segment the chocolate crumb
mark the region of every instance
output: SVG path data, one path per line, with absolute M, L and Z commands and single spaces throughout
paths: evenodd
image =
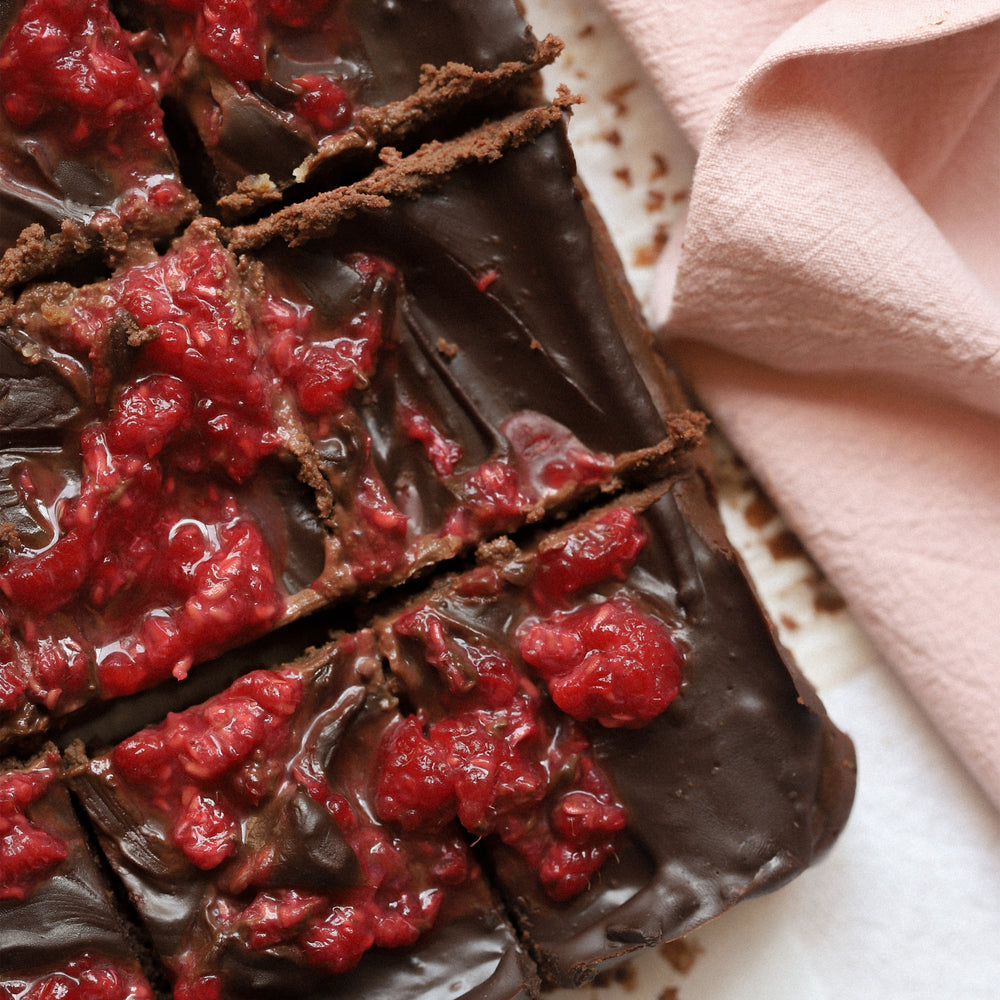
M 750 501 L 744 511 L 744 517 L 748 525 L 753 528 L 760 529 L 772 521 L 777 515 L 777 511 L 772 501 L 764 493 L 760 493 Z
M 637 249 L 634 254 L 633 260 L 636 267 L 649 267 L 655 264 L 667 243 L 669 236 L 669 230 L 665 224 L 661 223 L 655 227 L 652 244 L 651 243 Z
M 626 961 L 614 968 L 613 973 L 615 982 L 619 983 L 626 991 L 633 991 L 637 984 L 637 974 L 634 966 L 630 961 Z
M 592 981 L 592 985 L 599 989 L 605 989 L 613 983 L 612 970 L 605 969 L 597 972 Z
M 665 176 L 669 171 L 669 164 L 666 158 L 660 153 L 652 153 L 653 168 L 650 176 L 650 180 L 656 180 Z
M 647 211 L 651 213 L 658 211 L 663 208 L 667 197 L 663 191 L 650 189 L 647 193 L 645 206 Z
M 778 560 L 789 558 L 796 558 L 802 555 L 804 550 L 801 542 L 795 534 L 788 529 L 784 529 L 767 541 L 767 547 L 773 559 Z
M 613 88 L 604 95 L 604 100 L 611 104 L 615 107 L 616 114 L 623 115 L 627 113 L 628 109 L 628 105 L 625 99 L 638 85 L 638 81 L 630 81 Z
M 625 185 L 629 187 L 632 185 L 631 170 L 627 167 L 622 167 L 614 170 L 614 176 Z
M 453 360 L 459 354 L 459 349 L 457 345 L 448 341 L 443 337 L 438 337 L 436 344 L 436 348 L 439 353 L 450 360 Z
M 679 1000 L 679 993 L 677 987 L 667 987 L 659 996 L 658 1000 Z
M 601 138 L 612 146 L 617 147 L 621 146 L 623 141 L 621 133 L 616 129 L 612 129 L 602 134 Z
M 15 525 L 9 522 L 3 521 L 0 524 L 0 553 L 7 551 L 12 551 L 20 547 L 21 541 Z
M 702 946 L 685 938 L 681 938 L 663 943 L 660 947 L 660 952 L 673 968 L 678 972 L 684 975 L 689 973 L 698 957 L 703 951 Z
M 847 606 L 844 598 L 828 582 L 822 581 L 815 594 L 813 600 L 814 607 L 817 612 L 834 613 L 842 610 Z
M 792 616 L 785 614 L 781 614 L 779 620 L 783 627 L 790 631 L 796 631 L 799 627 L 799 623 Z
M 685 188 L 677 191 L 672 195 L 672 202 L 676 204 L 680 203 L 686 200 L 690 197 L 690 191 Z
M 587 23 L 578 33 L 578 38 L 586 38 L 592 36 L 595 32 L 595 26 L 591 23 Z

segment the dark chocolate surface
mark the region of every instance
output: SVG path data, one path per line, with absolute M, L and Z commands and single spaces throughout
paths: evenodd
M 179 27 L 188 18 L 166 5 L 119 2 L 124 22 L 134 28 L 151 28 L 171 57 L 165 87 L 201 142 L 222 193 L 232 190 L 243 177 L 265 175 L 279 188 L 291 182 L 296 170 L 323 140 L 334 139 L 337 153 L 365 153 L 364 161 L 370 166 L 375 146 L 406 137 L 412 128 L 427 137 L 426 121 L 451 116 L 470 100 L 502 97 L 510 82 L 502 74 L 491 82 L 470 83 L 469 71 L 490 74 L 509 62 L 535 67 L 536 42 L 514 0 L 479 5 L 453 0 L 437 3 L 399 3 L 394 0 L 338 0 L 317 6 L 303 27 L 293 27 L 260 11 L 265 53 L 260 78 L 236 82 Z M 325 76 L 345 90 L 355 118 L 331 133 L 294 113 L 294 100 L 303 88 L 296 80 Z M 409 100 L 421 87 L 426 66 L 444 70 L 438 85 L 418 102 Z M 527 75 L 515 73 L 513 83 Z
M 317 291 L 327 279 L 325 259 L 337 246 L 356 247 L 382 256 L 400 269 L 403 294 L 399 309 L 406 360 L 400 364 L 401 391 L 418 394 L 420 384 L 444 383 L 431 397 L 452 394 L 456 400 L 442 409 L 478 429 L 495 428 L 517 410 L 539 410 L 568 427 L 592 450 L 618 453 L 658 443 L 664 424 L 622 339 L 622 330 L 595 275 L 596 247 L 574 184 L 575 169 L 563 127 L 557 127 L 491 165 L 463 169 L 443 186 L 414 200 L 395 200 L 385 212 L 366 213 L 343 223 L 331 241 L 316 241 L 301 248 L 271 250 L 276 266 L 291 270 Z
M 305 962 L 296 949 L 279 942 L 269 947 L 247 948 L 239 923 L 227 926 L 219 913 L 248 905 L 261 890 L 298 889 L 307 892 L 334 892 L 362 884 L 358 862 L 329 812 L 307 791 L 300 773 L 319 778 L 347 802 L 360 823 L 377 822 L 371 794 L 378 740 L 395 718 L 394 700 L 384 688 L 370 633 L 363 633 L 314 652 L 296 667 L 307 690 L 291 722 L 290 735 L 273 751 L 278 773 L 256 807 L 243 817 L 240 853 L 220 865 L 200 872 L 172 841 L 169 815 L 147 811 L 147 792 L 108 756 L 77 767 L 71 782 L 99 833 L 103 847 L 128 891 L 172 977 L 220 977 L 226 998 L 266 998 L 293 994 L 318 1000 L 333 995 L 389 995 L 403 997 L 512 997 L 526 995 L 534 974 L 475 866 L 461 885 L 450 885 L 432 929 L 405 950 L 378 948 L 365 954 L 355 968 L 335 976 Z M 225 887 L 263 848 L 277 851 L 267 879 L 240 891 Z M 412 852 L 411 871 L 419 871 L 420 844 L 411 849 L 405 837 L 393 841 L 395 851 Z
M 382 329 L 372 374 L 347 394 L 342 409 L 316 417 L 301 411 L 287 386 L 275 392 L 275 425 L 282 428 L 285 444 L 244 482 L 232 482 L 220 471 L 175 478 L 189 489 L 222 489 L 261 530 L 286 601 L 283 621 L 359 591 L 373 593 L 469 549 L 472 545 L 627 481 L 646 479 L 675 460 L 699 434 L 697 422 L 666 426 L 620 333 L 637 338 L 633 317 L 616 310 L 598 278 L 599 253 L 574 183 L 573 162 L 562 127 L 490 164 L 468 166 L 416 201 L 400 199 L 346 221 L 333 236 L 294 249 L 272 244 L 242 268 L 230 257 L 225 281 L 233 283 L 237 317 L 260 309 L 263 294 L 317 314 L 321 338 L 339 336 L 359 316 L 377 311 Z M 127 278 L 160 261 L 146 251 L 107 282 L 74 291 L 64 284 L 31 288 L 11 310 L 1 356 L 0 404 L 13 411 L 0 464 L 0 498 L 5 518 L 28 549 L 43 552 L 56 535 L 57 497 L 70 499 L 80 487 L 79 434 L 114 410 L 119 383 L 161 368 L 145 359 L 156 346 L 155 327 L 149 347 L 116 345 L 122 307 L 101 327 L 90 350 L 65 346 L 61 318 L 49 329 L 36 312 L 48 286 L 62 309 L 90 309 Z M 486 506 L 474 517 L 463 517 L 471 503 L 480 503 L 474 476 L 495 461 L 516 472 L 524 497 L 510 510 Z M 405 527 L 373 543 L 361 500 L 369 455 L 373 472 Z M 459 453 L 454 468 L 442 472 L 432 461 L 426 445 L 408 432 L 399 415 L 407 407 L 429 421 Z M 204 222 L 189 230 L 172 254 L 216 246 L 212 226 Z M 40 483 L 52 482 L 47 506 L 27 499 L 16 478 L 27 467 Z M 103 691 L 93 679 L 85 689 L 46 707 L 57 715 L 76 710 Z M 45 710 L 36 707 L 9 725 L 14 736 L 45 724 Z M 549 483 L 549 464 L 575 460 L 583 455 L 583 465 Z M 101 613 L 86 610 L 85 635 L 101 632 Z M 254 322 L 261 358 L 268 349 L 269 328 Z M 562 234 L 554 246 L 534 238 L 537 227 Z M 552 444 L 529 461 L 537 434 Z M 374 278 L 357 259 L 377 260 Z
M 22 898 L 0 898 L 0 984 L 22 978 L 28 980 L 37 972 L 55 971 L 67 962 L 85 953 L 134 965 L 136 958 L 107 883 L 92 858 L 85 834 L 74 813 L 65 786 L 58 779 L 45 790 L 41 797 L 27 807 L 26 816 L 33 826 L 62 843 L 67 855 L 41 876 Z M 39 758 L 25 770 L 59 765 L 58 758 Z
M 492 838 L 486 841 L 497 882 L 546 979 L 573 986 L 591 978 L 604 961 L 612 961 L 637 948 L 679 937 L 748 896 L 769 890 L 795 876 L 824 853 L 845 824 L 853 796 L 855 770 L 853 746 L 827 719 L 817 699 L 781 650 L 734 556 L 728 549 L 697 474 L 675 481 L 669 492 L 640 516 L 649 539 L 623 585 L 613 581 L 573 597 L 573 604 L 621 594 L 671 627 L 684 653 L 680 696 L 665 712 L 641 728 L 608 729 L 595 722 L 583 723 L 596 757 L 629 812 L 628 835 L 583 894 L 567 902 L 554 902 L 539 885 L 534 870 L 511 849 Z M 535 611 L 524 588 L 532 572 L 512 566 L 502 571 L 516 581 L 496 599 L 457 597 L 448 590 L 427 603 L 467 641 L 515 655 L 517 626 Z M 442 711 L 433 671 L 414 655 L 412 644 L 394 642 L 394 669 L 402 679 L 410 699 L 433 717 Z

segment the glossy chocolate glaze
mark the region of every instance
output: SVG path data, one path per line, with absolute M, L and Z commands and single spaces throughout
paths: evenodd
M 658 459 L 656 451 L 671 436 L 623 336 L 633 318 L 614 306 L 598 278 L 597 248 L 574 184 L 574 168 L 563 128 L 559 127 L 492 164 L 468 166 L 416 200 L 396 198 L 383 210 L 363 212 L 343 222 L 334 235 L 293 249 L 273 243 L 257 255 L 265 266 L 266 281 L 284 297 L 309 304 L 332 323 L 342 316 L 351 297 L 346 258 L 360 252 L 378 257 L 394 267 L 397 290 L 392 345 L 358 404 L 359 417 L 372 442 L 372 458 L 399 507 L 411 515 L 415 532 L 439 530 L 447 510 L 463 500 L 458 476 L 490 457 L 511 457 L 512 447 L 502 428 L 521 412 L 539 413 L 570 430 L 588 450 L 620 456 L 650 448 L 644 459 L 637 454 L 620 468 L 621 477 L 649 476 L 649 461 L 669 461 L 669 448 Z M 413 404 L 463 449 L 454 479 L 435 475 L 420 444 L 402 432 L 396 410 L 401 401 Z M 350 445 L 318 440 L 319 454 L 344 455 Z M 536 239 L 537 230 L 561 234 L 557 246 Z
M 286 397 L 276 418 L 290 444 L 243 485 L 221 484 L 262 529 L 287 598 L 284 622 L 360 591 L 370 595 L 467 550 L 477 542 L 627 482 L 644 481 L 676 460 L 701 433 L 697 418 L 664 421 L 632 355 L 640 337 L 632 316 L 605 291 L 599 266 L 600 254 L 579 198 L 564 130 L 559 126 L 532 145 L 522 146 L 496 163 L 467 166 L 415 201 L 401 198 L 345 221 L 333 236 L 294 249 L 272 243 L 240 272 L 249 309 L 265 289 L 273 296 L 311 308 L 332 328 L 373 305 L 385 313 L 384 343 L 368 386 L 351 393 L 343 412 L 327 422 L 306 419 Z M 70 496 L 78 477 L 80 429 L 105 414 L 101 385 L 113 405 L 115 379 L 126 379 L 144 347 L 98 350 L 99 365 L 63 354 L 41 341 L 36 313 L 47 286 L 37 286 L 8 311 L 0 399 L 19 404 L 0 465 L 0 492 L 5 520 L 18 530 L 25 545 L 41 550 L 54 536 L 51 510 L 34 510 L 20 495 L 14 478 L 25 465 Z M 394 506 L 409 519 L 399 560 L 365 577 L 340 545 L 363 517 L 352 505 L 368 452 Z M 529 426 L 573 436 L 554 450 L 580 446 L 609 464 L 588 482 L 573 476 L 556 488 L 536 481 L 511 441 L 526 422 Z M 450 519 L 468 505 L 470 475 L 483 463 L 498 460 L 517 468 L 534 496 L 515 516 L 450 529 Z M 435 470 L 422 443 L 406 434 L 399 407 L 411 406 L 461 449 L 461 458 L 449 475 Z M 388 262 L 389 276 L 364 279 L 350 262 L 360 255 Z M 13 736 L 45 726 L 45 712 L 34 708 L 8 724 Z M 57 715 L 76 710 L 94 696 L 91 689 L 55 708 Z M 78 293 L 57 283 L 51 295 L 65 306 Z M 563 235 L 552 246 L 534 238 L 537 226 Z M 98 284 L 79 293 L 84 302 L 102 293 Z M 214 240 L 212 226 L 199 222 L 204 239 Z M 113 346 L 114 329 L 100 339 Z
M 511 849 L 490 838 L 485 843 L 497 883 L 546 980 L 569 986 L 586 982 L 605 964 L 641 947 L 679 937 L 746 897 L 778 887 L 821 856 L 843 828 L 853 799 L 855 766 L 852 743 L 830 723 L 816 697 L 780 648 L 709 503 L 697 473 L 679 479 L 645 511 L 650 495 L 628 502 L 640 515 L 649 539 L 624 584 L 613 581 L 573 597 L 572 607 L 597 595 L 622 595 L 670 626 L 684 654 L 680 697 L 661 715 L 638 729 L 608 729 L 594 722 L 584 723 L 599 762 L 629 813 L 627 836 L 584 893 L 566 903 L 553 902 L 538 882 L 534 871 Z M 464 598 L 448 589 L 427 603 L 460 633 L 517 657 L 517 626 L 535 611 L 527 587 L 532 577 L 530 558 L 511 561 L 501 549 L 497 567 L 512 582 L 498 598 Z M 400 677 L 411 703 L 426 708 L 432 721 L 441 711 L 438 679 L 412 642 L 400 641 L 389 634 L 393 671 Z
M 521 410 L 538 410 L 568 427 L 592 450 L 620 453 L 657 444 L 664 436 L 662 419 L 622 337 L 621 325 L 597 278 L 595 243 L 574 183 L 575 168 L 563 128 L 558 126 L 494 163 L 460 170 L 443 185 L 415 200 L 395 199 L 385 211 L 363 213 L 342 223 L 333 237 L 298 248 L 272 248 L 261 255 L 267 266 L 292 271 L 322 305 L 323 288 L 342 248 L 358 249 L 383 257 L 399 269 L 402 294 L 398 307 L 401 348 L 397 391 L 418 397 L 425 394 L 445 421 L 449 434 L 464 442 Z M 539 240 L 538 233 L 553 234 L 552 239 Z
M 168 236 L 195 214 L 198 202 L 181 181 L 176 156 L 157 125 L 155 141 L 148 136 L 138 143 L 127 132 L 139 121 L 132 109 L 112 111 L 99 105 L 98 78 L 121 73 L 120 67 L 101 64 L 102 55 L 95 55 L 96 70 L 88 68 L 90 92 L 80 109 L 71 110 L 72 100 L 57 91 L 64 82 L 39 90 L 46 100 L 59 106 L 55 116 L 48 112 L 26 126 L 11 120 L 0 101 L 0 255 L 8 251 L 0 268 L 0 287 L 11 288 L 69 265 L 81 257 L 116 258 L 131 235 L 138 234 L 156 238 Z M 94 50 L 107 43 L 104 33 L 113 33 L 121 46 L 114 58 L 127 59 L 128 43 L 102 1 L 92 7 L 105 26 L 95 29 Z M 8 0 L 0 6 L 0 48 L 5 46 L 21 15 L 35 14 L 24 0 Z M 78 144 L 67 136 L 82 122 L 91 122 L 109 114 L 115 124 L 110 129 L 105 121 L 93 127 L 97 137 Z M 41 75 L 51 71 L 45 66 L 32 66 Z M 78 70 L 74 79 L 78 82 L 88 74 Z M 49 44 L 62 45 L 55 37 Z
M 356 113 L 344 133 L 333 133 L 334 155 L 361 153 L 369 166 L 376 146 L 406 138 L 412 130 L 425 133 L 430 120 L 450 116 L 470 101 L 496 100 L 539 67 L 535 40 L 514 0 L 475 5 L 454 0 L 430 4 L 399 3 L 394 0 L 342 0 L 329 4 L 325 15 L 303 29 L 290 28 L 276 21 L 266 26 L 266 57 L 262 78 L 238 86 L 178 28 L 177 11 L 125 0 L 117 5 L 124 22 L 134 28 L 151 28 L 171 57 L 166 88 L 200 139 L 222 193 L 232 190 L 245 177 L 267 176 L 271 185 L 286 186 L 302 162 L 316 151 L 324 132 L 288 110 L 301 88 L 293 81 L 313 75 L 330 77 L 344 88 Z M 411 99 L 421 88 L 427 66 L 440 68 L 434 87 Z M 523 64 L 522 70 L 497 71 L 508 64 Z M 470 72 L 486 74 L 480 81 L 469 79 Z M 554 52 L 541 58 L 550 62 Z
M 92 858 L 89 844 L 71 805 L 66 788 L 58 780 L 47 788 L 42 797 L 27 807 L 26 816 L 31 823 L 62 843 L 67 855 L 22 898 L 0 899 L 0 984 L 31 978 L 33 974 L 54 971 L 66 962 L 86 952 L 134 966 L 136 958 L 131 941 L 105 879 Z M 43 756 L 26 766 L 27 770 L 53 764 Z
M 259 890 L 252 887 L 240 895 L 220 888 L 245 857 L 271 843 L 279 849 L 265 888 L 289 887 L 315 891 L 354 886 L 359 880 L 358 862 L 328 812 L 308 795 L 293 770 L 301 766 L 347 798 L 356 817 L 375 817 L 372 792 L 376 750 L 383 731 L 397 718 L 394 700 L 385 689 L 371 634 L 363 632 L 315 651 L 294 666 L 306 682 L 306 694 L 291 722 L 291 733 L 280 751 L 280 779 L 243 823 L 243 852 L 214 870 L 200 871 L 179 851 L 163 818 L 145 811 L 141 789 L 116 768 L 110 756 L 76 764 L 70 780 L 95 826 L 112 865 L 130 893 L 163 961 L 176 977 L 192 952 L 198 975 L 221 975 L 226 998 L 261 998 L 294 995 L 317 1000 L 335 995 L 425 997 L 509 998 L 526 995 L 535 975 L 475 867 L 466 882 L 446 889 L 446 899 L 432 929 L 406 950 L 376 949 L 366 953 L 357 967 L 334 977 L 306 964 L 294 949 L 279 944 L 251 950 L 241 940 L 239 927 L 227 929 L 212 918 L 216 898 L 244 907 Z

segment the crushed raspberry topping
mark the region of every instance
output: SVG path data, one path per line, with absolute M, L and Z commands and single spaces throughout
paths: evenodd
M 344 545 L 347 558 L 356 579 L 362 583 L 386 577 L 403 565 L 405 557 L 405 545 L 409 519 L 395 506 L 370 458 L 366 458 L 355 488 L 353 510 L 354 518 L 338 533 Z
M 100 360 L 109 324 L 122 312 L 157 336 L 136 351 L 131 380 L 120 389 L 106 418 L 84 427 L 80 439 L 82 469 L 78 491 L 61 494 L 55 508 L 55 536 L 45 548 L 10 551 L 0 563 L 0 590 L 11 603 L 11 623 L 21 632 L 31 669 L 21 692 L 51 709 L 74 698 L 88 686 L 88 659 L 94 659 L 96 684 L 105 697 L 129 693 L 173 675 L 182 678 L 194 662 L 218 653 L 234 640 L 264 632 L 284 610 L 269 551 L 258 526 L 241 509 L 229 489 L 250 477 L 281 444 L 271 408 L 272 380 L 241 300 L 234 260 L 212 239 L 190 238 L 162 258 L 124 269 L 109 282 L 82 292 L 43 333 L 63 349 Z M 23 481 L 26 495 L 35 490 L 29 474 Z M 16 696 L 13 690 L 2 698 L 5 706 Z M 58 626 L 48 624 L 50 616 L 61 615 Z
M 456 817 L 465 829 L 479 836 L 493 833 L 520 853 L 538 871 L 544 888 L 554 899 L 565 900 L 580 892 L 614 850 L 616 833 L 626 826 L 626 813 L 592 759 L 587 738 L 569 722 L 557 720 L 545 709 L 540 692 L 504 653 L 483 638 L 464 633 L 432 609 L 424 605 L 397 620 L 396 634 L 420 641 L 427 660 L 445 680 L 445 716 L 431 723 L 422 712 L 405 718 L 388 732 L 381 748 L 376 804 L 380 817 L 410 830 L 436 830 Z
M 397 413 L 401 428 L 408 437 L 422 444 L 428 459 L 439 477 L 445 478 L 451 475 L 462 455 L 461 445 L 445 436 L 435 424 L 415 407 L 404 402 L 397 405 Z
M 29 770 L 8 772 L 0 776 L 0 899 L 23 899 L 68 855 L 64 841 L 30 820 L 27 814 L 30 806 L 43 796 L 57 776 L 57 756 L 52 752 L 37 766 Z
M 71 149 L 97 145 L 109 155 L 135 158 L 137 149 L 166 149 L 162 126 L 162 114 L 150 85 L 142 75 L 129 46 L 129 37 L 120 27 L 103 0 L 77 0 L 63 3 L 52 0 L 27 0 L 0 50 L 0 89 L 4 111 L 13 124 L 22 128 L 53 128 Z
M 251 952 L 274 948 L 297 951 L 304 963 L 335 974 L 352 968 L 370 947 L 396 948 L 410 946 L 434 924 L 447 886 L 463 883 L 475 869 L 466 846 L 455 832 L 403 839 L 373 822 L 358 796 L 364 789 L 344 786 L 337 757 L 325 749 L 324 714 L 313 716 L 303 744 L 292 739 L 294 716 L 304 696 L 304 677 L 291 668 L 277 672 L 259 671 L 242 678 L 206 704 L 169 717 L 163 723 L 121 743 L 109 756 L 117 780 L 163 821 L 165 833 L 193 866 L 213 873 L 212 921 L 227 933 L 238 937 Z M 357 867 L 338 868 L 318 880 L 287 885 L 276 859 L 286 849 L 296 849 L 290 815 L 302 815 L 303 803 L 312 802 L 308 828 L 316 835 L 323 816 L 354 855 Z M 212 996 L 219 983 L 214 976 L 203 976 L 196 947 L 178 958 L 179 996 Z M 328 710 L 334 728 L 339 734 L 344 710 L 335 701 Z
M 344 37 L 346 26 L 337 22 L 337 4 L 327 0 L 267 0 L 259 3 L 237 0 L 146 0 L 168 10 L 165 27 L 169 34 L 176 34 L 175 47 L 184 47 L 192 42 L 199 52 L 214 64 L 228 81 L 243 92 L 256 83 L 269 100 L 275 99 L 276 89 L 265 85 L 268 77 L 267 51 L 284 28 L 307 29 L 337 39 Z M 354 119 L 352 101 L 340 82 L 318 73 L 305 73 L 290 80 L 289 96 L 278 100 L 278 105 L 313 126 L 317 139 L 338 133 L 349 127 Z
M 256 5 L 243 0 L 204 0 L 197 22 L 196 37 L 199 50 L 216 64 L 230 81 L 256 81 L 264 75 L 265 69 L 262 49 L 261 28 Z
M 485 462 L 464 477 L 460 490 L 461 505 L 449 515 L 444 529 L 446 533 L 469 539 L 479 537 L 485 532 L 493 532 L 513 528 L 532 504 L 532 497 L 523 491 L 517 470 L 505 459 L 492 459 Z
M 444 531 L 462 538 L 481 537 L 482 533 L 510 530 L 516 526 L 526 511 L 541 500 L 550 500 L 561 490 L 571 487 L 577 489 L 605 482 L 613 467 L 612 457 L 588 450 L 565 426 L 543 414 L 532 411 L 519 411 L 503 422 L 499 428 L 508 439 L 513 453 L 510 458 L 491 458 L 465 475 L 458 486 L 462 507 L 450 516 Z
M 384 302 L 395 277 L 394 269 L 384 261 L 364 255 L 354 255 L 347 262 L 362 279 L 358 295 L 367 302 L 340 325 L 332 325 L 321 320 L 313 308 L 273 294 L 267 295 L 263 308 L 263 322 L 269 336 L 268 357 L 276 376 L 293 388 L 303 411 L 313 417 L 335 414 L 343 408 L 348 392 L 366 388 L 373 374 L 391 317 Z
M 242 836 L 242 818 L 263 800 L 279 778 L 279 767 L 274 760 L 275 751 L 288 739 L 289 721 L 302 699 L 302 678 L 291 670 L 274 672 L 258 671 L 240 678 L 229 689 L 201 706 L 170 717 L 158 726 L 144 731 L 118 745 L 111 755 L 112 763 L 126 779 L 146 788 L 152 806 L 168 820 L 173 841 L 193 865 L 204 870 L 215 868 L 238 851 Z
M 593 452 L 580 442 L 568 428 L 543 414 L 533 411 L 521 411 L 506 419 L 499 428 L 509 441 L 516 455 L 521 477 L 526 489 L 538 498 L 560 490 L 570 484 L 581 488 L 606 481 L 613 468 L 613 460 L 610 455 Z
M 283 671 L 256 671 L 239 678 L 224 692 L 200 706 L 172 716 L 158 726 L 146 730 L 122 742 L 112 752 L 113 763 L 129 780 L 148 784 L 157 794 L 158 802 L 179 801 L 188 783 L 221 779 L 239 772 L 239 782 L 232 787 L 240 789 L 240 798 L 246 798 L 246 768 L 268 758 L 268 754 L 288 736 L 283 722 L 293 715 L 302 697 L 302 679 L 294 670 Z M 249 796 L 252 805 L 262 792 Z
M 518 639 L 521 656 L 545 678 L 554 703 L 577 720 L 595 719 L 606 727 L 641 727 L 665 710 L 678 693 L 682 657 L 665 625 L 643 612 L 623 597 L 565 612 L 557 611 L 546 619 L 523 626 Z
M 315 125 L 318 131 L 326 135 L 333 135 L 348 128 L 353 121 L 353 110 L 350 100 L 342 87 L 327 77 L 316 74 L 307 74 L 292 79 L 292 84 L 301 89 L 301 95 L 294 101 L 293 108 L 295 112 Z
M 153 1000 L 153 992 L 145 977 L 134 963 L 120 963 L 96 955 L 82 955 L 67 962 L 60 971 L 49 973 L 38 978 L 0 985 L 0 999 L 5 1000 Z
M 555 544 L 543 543 L 536 557 L 531 592 L 534 602 L 541 607 L 564 606 L 567 598 L 578 591 L 608 580 L 623 580 L 645 543 L 646 535 L 636 516 L 626 508 L 614 508 L 588 520 Z

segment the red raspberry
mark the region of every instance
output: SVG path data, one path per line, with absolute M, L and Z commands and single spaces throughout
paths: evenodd
M 645 614 L 623 597 L 568 612 L 557 612 L 549 618 L 529 625 L 518 636 L 522 658 L 546 678 L 552 699 L 562 710 L 577 720 L 595 719 L 607 727 L 640 727 L 665 710 L 678 693 L 682 657 L 668 630 L 661 622 Z
M 501 458 L 484 462 L 465 478 L 462 517 L 469 518 L 479 531 L 496 531 L 511 527 L 519 520 L 525 509 L 531 506 L 534 498 L 522 490 L 522 486 L 517 470 Z M 459 529 L 456 534 L 465 534 Z
M 399 403 L 397 410 L 398 417 L 402 431 L 410 438 L 422 444 L 428 459 L 439 477 L 444 478 L 452 474 L 457 463 L 462 458 L 462 448 L 458 443 L 445 437 L 429 418 L 410 405 Z
M 245 0 L 205 0 L 197 22 L 196 37 L 199 50 L 216 64 L 230 82 L 253 81 L 263 78 L 265 72 L 259 18 L 256 5 Z
M 375 938 L 372 918 L 366 907 L 351 905 L 335 906 L 301 936 L 300 940 L 306 961 L 328 972 L 336 974 L 348 971 L 358 963 L 364 953 L 374 944 Z
M 295 101 L 293 107 L 295 112 L 313 123 L 321 133 L 332 135 L 349 127 L 352 120 L 352 109 L 350 100 L 342 88 L 327 77 L 312 73 L 291 79 L 294 86 L 301 88 L 302 93 Z
M 191 785 L 182 792 L 183 810 L 178 817 L 173 829 L 173 838 L 188 859 L 198 868 L 206 870 L 216 867 L 223 861 L 235 853 L 240 833 L 239 825 L 235 817 L 211 797 L 202 795 Z
M 143 147 L 163 148 L 166 143 L 162 130 L 162 114 L 149 84 L 141 74 L 125 35 L 103 0 L 75 0 L 71 3 L 49 0 L 28 0 L 8 33 L 0 53 L 0 91 L 5 114 L 18 127 L 58 126 L 60 138 L 72 149 L 99 142 L 110 152 L 120 156 L 127 145 L 137 142 Z
M 63 842 L 32 823 L 25 816 L 18 814 L 0 813 L 0 899 L 24 899 L 39 880 L 46 876 L 55 866 L 67 856 L 67 850 Z
M 248 947 L 254 950 L 261 950 L 294 937 L 306 921 L 325 907 L 326 903 L 323 897 L 293 889 L 285 889 L 272 892 L 260 893 L 247 908 L 238 914 L 237 921 L 246 926 L 246 939 Z
M 646 541 L 645 531 L 633 513 L 623 508 L 616 508 L 588 520 L 555 545 L 543 543 L 538 552 L 531 592 L 535 603 L 543 608 L 564 605 L 567 597 L 578 590 L 614 580 L 623 580 Z
M 517 457 L 522 479 L 528 488 L 538 497 L 560 490 L 569 484 L 580 486 L 594 485 L 605 481 L 613 467 L 613 457 L 592 452 L 563 425 L 540 413 L 533 411 L 522 411 L 513 415 L 501 424 L 500 429 L 510 442 Z
M 442 827 L 455 816 L 455 775 L 453 766 L 442 751 L 425 737 L 419 717 L 411 716 L 400 722 L 387 733 L 380 750 L 376 799 L 377 812 L 382 819 L 399 822 L 404 829 L 411 830 L 423 826 Z

